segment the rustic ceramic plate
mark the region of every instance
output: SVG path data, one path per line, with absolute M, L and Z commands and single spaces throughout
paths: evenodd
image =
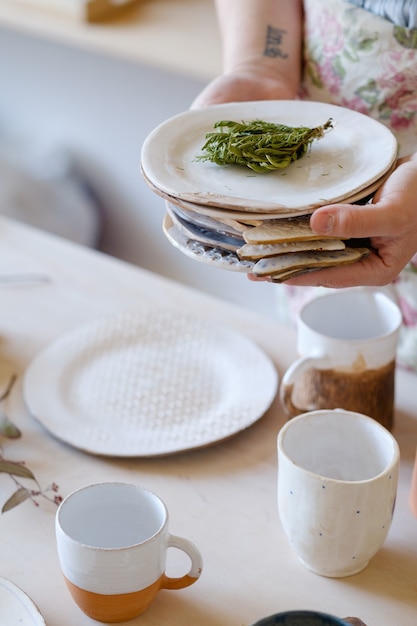
M 305 215 L 312 214 L 318 206 L 313 207 L 289 210 L 278 210 L 266 213 L 247 208 L 246 210 L 228 209 L 189 202 L 178 198 L 173 198 L 164 194 L 159 194 L 165 197 L 170 204 L 201 216 L 211 217 L 212 219 L 235 220 L 242 222 L 255 221 L 266 221 L 272 219 L 294 217 Z M 344 198 L 339 202 L 348 203 L 357 203 L 362 204 L 372 199 L 372 197 L 379 188 L 389 176 L 395 168 L 395 161 L 384 175 L 372 184 L 360 191 Z
M 179 230 L 173 222 L 169 214 L 166 214 L 163 221 L 163 231 L 169 242 L 180 251 L 187 256 L 194 260 L 219 269 L 228 270 L 247 274 L 253 271 L 255 263 L 250 260 L 240 260 L 236 252 L 232 251 L 210 244 L 198 241 Z
M 310 210 L 329 203 L 338 202 L 356 195 L 377 181 L 391 168 L 397 157 L 397 140 L 390 130 L 379 122 L 363 114 L 331 104 L 305 101 L 257 101 L 225 104 L 184 112 L 162 123 L 145 139 L 141 154 L 141 166 L 145 179 L 156 190 L 171 197 L 203 205 L 260 213 Z M 243 166 L 222 166 L 196 160 L 205 141 L 205 134 L 213 130 L 214 123 L 220 120 L 247 120 L 258 119 L 295 126 L 315 126 L 324 124 L 329 118 L 333 118 L 334 128 L 312 144 L 311 149 L 306 155 L 283 170 L 258 174 Z
M 231 236 L 222 232 L 220 232 L 218 228 L 214 229 L 201 226 L 185 219 L 175 212 L 172 207 L 167 205 L 167 211 L 172 221 L 178 229 L 188 237 L 205 244 L 213 246 L 218 246 L 223 249 L 235 252 L 240 247 L 245 243 L 242 236 Z
M 12 582 L 6 578 L 0 577 L 0 624 L 6 626 L 45 626 L 45 621 L 36 606 L 26 593 L 24 592 Z

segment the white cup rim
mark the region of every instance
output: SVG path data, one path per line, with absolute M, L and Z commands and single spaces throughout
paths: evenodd
M 157 536 L 167 527 L 169 517 L 167 508 L 163 500 L 154 492 L 138 484 L 121 481 L 104 481 L 102 482 L 97 482 L 84 485 L 76 489 L 67 495 L 60 504 L 56 512 L 55 518 L 57 530 L 65 536 L 69 538 L 73 543 L 94 550 L 106 552 L 119 552 L 125 550 L 127 551 L 138 546 L 144 545 Z M 68 506 L 70 501 L 74 497 L 81 493 L 97 487 L 107 487 L 110 486 L 120 486 L 135 490 L 150 497 L 156 501 L 163 511 L 163 517 L 159 526 L 154 533 L 142 540 L 125 546 L 110 547 L 96 546 L 83 542 L 72 536 L 64 527 L 61 520 L 64 508 Z
M 368 343 L 377 342 L 398 332 L 402 323 L 402 314 L 400 309 L 394 300 L 381 290 L 365 287 L 356 287 L 352 288 L 347 288 L 341 291 L 335 291 L 319 296 L 308 301 L 301 309 L 298 316 L 298 323 L 304 326 L 309 332 L 330 340 L 335 343 L 339 342 L 343 344 Z M 305 319 L 306 316 L 313 308 L 325 306 L 326 300 L 334 300 L 352 296 L 371 296 L 376 300 L 383 300 L 385 304 L 391 311 L 393 315 L 392 323 L 389 329 L 376 335 L 362 338 L 347 338 L 339 337 L 323 332 L 315 327 L 312 323 Z
M 364 414 L 343 409 L 320 409 L 318 410 L 306 412 L 289 419 L 280 430 L 277 437 L 277 442 L 278 452 L 292 465 L 301 469 L 307 474 L 316 477 L 320 476 L 324 481 L 335 484 L 355 485 L 368 484 L 379 479 L 393 471 L 398 464 L 400 457 L 400 449 L 397 441 L 387 428 L 371 417 Z M 336 413 L 340 415 L 344 414 L 350 419 L 354 419 L 369 423 L 375 430 L 379 430 L 392 445 L 392 454 L 391 459 L 381 471 L 367 478 L 356 480 L 348 480 L 333 478 L 305 468 L 298 464 L 287 452 L 284 445 L 285 436 L 291 428 L 299 422 L 316 417 Z

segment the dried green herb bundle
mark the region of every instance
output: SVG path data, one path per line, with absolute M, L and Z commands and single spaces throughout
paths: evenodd
M 323 137 L 326 130 L 333 128 L 332 120 L 330 118 L 324 125 L 313 128 L 305 127 L 294 127 L 257 120 L 248 122 L 220 121 L 214 124 L 214 128 L 220 130 L 206 134 L 206 142 L 202 148 L 203 154 L 196 156 L 198 161 L 210 161 L 220 165 L 236 164 L 246 166 L 257 172 L 266 172 L 287 167 L 291 162 L 301 158 L 308 150 L 313 140 Z

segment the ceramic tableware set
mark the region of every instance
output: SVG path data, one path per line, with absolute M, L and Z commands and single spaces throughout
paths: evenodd
M 271 276 L 277 283 L 291 272 L 319 268 L 318 258 L 336 264 L 361 258 L 362 248 L 349 242 L 316 241 L 308 227 L 309 216 L 317 207 L 334 202 L 366 202 L 396 165 L 397 143 L 390 130 L 366 116 L 325 103 L 272 101 L 227 104 L 183 113 L 163 123 L 145 139 L 141 156 L 142 173 L 149 186 L 165 200 L 164 232 L 173 245 L 191 258 L 223 269 Z M 229 329 L 175 310 L 151 308 L 98 319 L 63 335 L 38 354 L 25 372 L 23 391 L 29 411 L 53 436 L 88 453 L 122 457 L 159 456 L 210 445 L 249 427 L 265 413 L 276 395 L 279 380 L 273 363 L 252 341 Z M 301 404 L 294 388 L 307 371 L 320 378 L 320 385 L 333 384 L 340 357 L 346 369 L 352 358 L 365 370 L 378 368 L 383 385 L 392 380 L 399 321 L 397 308 L 376 293 L 347 294 L 350 299 L 366 299 L 367 311 L 378 312 L 377 330 L 356 326 L 360 336 L 348 337 L 316 324 L 322 313 L 306 312 L 299 325 L 299 359 L 284 376 L 281 400 L 291 419 L 278 432 L 278 508 L 282 529 L 300 562 L 313 573 L 329 577 L 348 577 L 364 569 L 385 541 L 391 523 L 397 486 L 400 450 L 388 427 L 367 415 L 367 405 L 342 410 L 334 407 Z M 76 605 L 92 619 L 110 623 L 130 620 L 148 610 L 161 589 L 181 589 L 199 581 L 204 561 L 199 549 L 190 540 L 170 533 L 168 509 L 159 497 L 140 485 L 110 482 L 87 485 L 67 496 L 58 509 L 55 528 L 58 555 L 64 581 Z M 332 127 L 299 159 L 282 170 L 260 173 L 241 166 L 222 166 L 198 159 L 207 134 L 219 120 L 248 120 L 253 119 L 293 126 L 317 126 L 331 119 Z M 252 626 L 364 626 L 358 618 L 339 618 L 321 611 L 286 611 L 262 618 Z M 166 554 L 171 546 L 188 554 L 189 566 L 178 578 L 166 575 Z M 12 612 L 10 587 L 3 587 Z M 365 363 L 358 363 L 358 349 L 365 354 Z M 33 623 L 45 624 L 40 614 Z M 306 347 L 315 343 L 314 355 Z
M 390 528 L 396 494 L 399 465 L 399 449 L 394 437 L 375 420 L 362 414 L 337 409 L 308 412 L 289 420 L 278 433 L 278 506 L 282 527 L 294 551 L 304 566 L 316 574 L 328 577 L 346 577 L 362 571 L 384 543 Z M 132 620 L 146 611 L 162 589 L 178 590 L 196 583 L 202 573 L 203 559 L 198 547 L 188 539 L 170 534 L 168 510 L 162 500 L 155 494 L 139 485 L 113 482 L 88 485 L 68 495 L 61 504 L 56 514 L 56 538 L 59 561 L 65 582 L 74 601 L 83 612 L 94 620 L 110 623 Z M 357 618 L 339 618 L 322 612 L 301 610 L 278 613 L 262 619 L 252 626 L 269 626 L 283 624 L 290 626 L 320 626 L 365 625 Z M 179 577 L 171 577 L 165 573 L 167 552 L 171 546 L 183 551 L 189 556 L 190 568 Z
M 183 253 L 195 260 L 225 269 L 270 277 L 275 282 L 281 282 L 292 275 L 320 267 L 355 262 L 370 252 L 366 242 L 315 237 L 309 228 L 309 216 L 317 207 L 336 202 L 366 202 L 391 172 L 396 163 L 398 148 L 396 139 L 390 130 L 372 118 L 339 106 L 309 101 L 262 101 L 223 104 L 182 113 L 164 122 L 148 135 L 143 145 L 141 155 L 141 169 L 143 177 L 153 191 L 164 199 L 166 208 L 163 229 L 169 241 Z M 305 127 L 312 128 L 322 127 L 330 119 L 333 125 L 318 139 L 313 141 L 304 155 L 283 168 L 261 173 L 240 165 L 222 165 L 201 159 L 206 138 L 220 121 L 238 121 L 260 120 L 293 128 Z
M 277 392 L 277 373 L 271 361 L 255 344 L 233 331 L 186 314 L 153 308 L 101 318 L 64 334 L 38 354 L 25 372 L 23 391 L 30 412 L 56 437 L 89 453 L 130 457 L 165 455 L 212 444 L 252 424 L 265 413 Z M 383 545 L 390 527 L 394 507 L 399 464 L 398 444 L 387 428 L 362 413 L 336 409 L 320 409 L 292 417 L 278 433 L 278 508 L 282 529 L 301 563 L 316 574 L 328 577 L 346 577 L 361 571 Z M 161 589 L 179 590 L 197 582 L 202 572 L 203 558 L 198 547 L 186 538 L 170 534 L 168 510 L 159 497 L 141 485 L 121 483 L 101 483 L 84 486 L 66 497 L 56 514 L 56 543 L 64 582 L 77 606 L 93 619 L 110 623 L 130 620 L 148 610 Z M 387 349 L 391 359 L 398 326 L 397 308 L 378 294 L 355 291 L 347 297 L 365 297 L 367 306 L 375 307 L 382 319 L 370 353 L 380 359 Z M 315 611 L 290 611 L 263 618 L 257 626 L 280 624 L 322 626 L 361 624 L 356 618 L 339 618 Z M 178 396 L 178 385 L 199 410 L 180 414 L 189 437 L 187 443 L 183 435 L 173 439 L 168 435 L 179 415 L 170 413 L 171 399 Z M 165 571 L 167 552 L 172 546 L 188 554 L 190 567 L 176 578 L 168 576 Z M 230 370 L 233 374 L 227 395 L 212 414 L 210 396 L 219 398 L 216 380 L 223 380 Z M 223 367 L 208 385 L 206 366 L 214 373 L 219 354 L 224 352 Z M 156 424 L 157 437 L 143 446 L 149 423 Z M 16 594 L 6 587 L 6 610 L 13 611 Z M 132 411 L 127 425 L 121 418 L 121 397 Z M 201 387 L 195 398 L 195 370 L 202 369 Z M 227 432 L 207 429 L 221 421 L 229 424 Z M 78 414 L 89 417 L 87 430 L 76 424 Z M 136 407 L 133 400 L 140 396 L 144 384 L 147 400 Z M 166 397 L 155 402 L 162 384 L 166 386 Z M 250 391 L 242 405 L 244 389 L 257 390 L 253 397 Z M 171 380 L 173 370 L 182 373 L 179 380 Z M 34 623 L 44 624 L 39 614 Z M 350 339 L 344 336 L 341 341 L 349 345 Z M 236 382 L 237 371 L 244 377 Z M 319 339 L 327 349 L 327 339 Z M 189 380 L 183 374 L 193 371 Z M 131 419 L 137 420 L 132 431 Z M 244 363 L 251 363 L 246 373 Z M 243 422 L 236 418 L 243 413 Z M 326 352 L 321 359 L 326 364 Z M 47 377 L 48 394 L 44 386 Z

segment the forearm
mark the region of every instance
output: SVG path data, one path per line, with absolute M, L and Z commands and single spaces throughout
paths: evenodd
M 225 73 L 237 72 L 252 69 L 287 84 L 295 97 L 299 86 L 301 69 L 302 25 L 302 0 L 216 0 L 216 7 L 223 45 L 223 60 Z

